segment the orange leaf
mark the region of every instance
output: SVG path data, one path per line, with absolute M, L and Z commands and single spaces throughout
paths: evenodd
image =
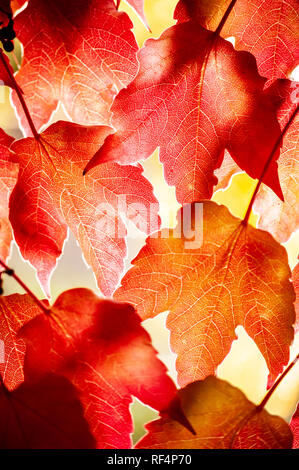
M 217 367 L 229 352 L 232 342 L 236 338 L 235 330 L 238 325 L 242 325 L 258 346 L 266 361 L 272 378 L 277 376 L 289 359 L 289 346 L 293 339 L 294 307 L 294 289 L 289 280 L 291 274 L 289 269 L 286 251 L 268 233 L 244 224 L 238 219 L 232 216 L 226 208 L 206 200 L 203 204 L 203 232 L 201 232 L 200 215 L 196 210 L 196 203 L 181 210 L 178 217 L 184 221 L 174 230 L 164 229 L 148 238 L 147 242 L 133 262 L 133 266 L 123 278 L 122 285 L 115 293 L 115 299 L 128 301 L 134 305 L 142 319 L 151 318 L 162 312 L 169 310 L 167 325 L 171 333 L 171 347 L 177 355 L 178 382 L 183 385 L 214 373 Z M 198 245 L 202 234 L 202 246 Z M 181 224 L 185 232 L 181 234 Z
M 265 409 L 260 409 L 248 400 L 242 392 L 225 381 L 212 377 L 208 377 L 204 381 L 192 383 L 178 392 L 185 413 L 197 433 L 195 437 L 183 427 L 167 418 L 152 422 L 146 425 L 148 433 L 137 443 L 136 448 L 165 449 L 265 449 L 292 448 L 292 434 L 286 422 L 281 417 L 270 415 Z
M 15 12 L 23 7 L 23 6 L 26 2 L 28 0 L 12 0 L 11 3 L 12 11 Z

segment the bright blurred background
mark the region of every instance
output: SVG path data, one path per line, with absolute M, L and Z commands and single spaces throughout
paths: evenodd
M 266 392 L 268 370 L 264 359 L 255 344 L 242 327 L 238 327 L 236 331 L 238 338 L 233 344 L 229 354 L 218 368 L 217 375 L 238 387 L 255 403 L 260 402 Z M 100 294 L 93 273 L 83 260 L 81 251 L 71 233 L 64 247 L 64 252 L 51 279 L 52 302 L 64 290 L 76 287 L 87 287 Z M 177 0 L 145 0 L 145 12 L 151 32 L 147 30 L 140 19 L 123 0 L 119 9 L 126 11 L 134 22 L 134 32 L 140 47 L 149 37 L 158 37 L 164 29 L 174 24 L 173 13 Z M 160 215 L 164 226 L 174 225 L 177 210 L 179 206 L 176 201 L 174 188 L 166 185 L 163 176 L 163 171 L 156 152 L 143 164 L 145 176 L 153 183 L 155 194 L 161 205 Z M 229 189 L 217 191 L 212 200 L 227 206 L 233 215 L 243 218 L 256 182 L 243 173 L 233 176 Z M 289 420 L 299 399 L 299 364 L 297 364 L 279 386 L 267 404 L 268 411 Z M 144 322 L 144 326 L 150 334 L 161 359 L 166 365 L 172 378 L 176 381 L 175 356 L 169 349 L 169 333 L 165 326 L 167 312 L 154 319 Z M 16 245 L 13 243 L 9 264 L 40 298 L 44 296 L 31 265 L 23 260 Z M 10 102 L 9 90 L 5 89 L 3 98 L 0 102 L 0 125 L 7 133 L 17 137 L 21 136 L 15 114 Z M 144 423 L 156 417 L 157 413 L 136 400 L 132 405 L 135 429 L 134 441 L 144 433 Z M 144 243 L 145 237 L 132 226 L 129 227 L 127 268 Z M 298 232 L 284 245 L 288 253 L 291 269 L 296 264 L 299 242 Z M 22 291 L 14 280 L 5 278 L 5 295 Z M 60 105 L 52 118 L 52 122 L 61 119 L 67 119 Z M 299 333 L 291 348 L 290 357 L 293 358 L 299 350 Z M 249 220 L 254 226 L 259 218 L 254 213 Z

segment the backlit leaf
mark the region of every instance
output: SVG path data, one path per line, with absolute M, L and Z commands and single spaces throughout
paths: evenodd
M 93 269 L 99 286 L 104 295 L 111 295 L 117 284 L 124 266 L 126 229 L 121 216 L 133 221 L 138 228 L 148 233 L 159 224 L 157 213 L 158 205 L 149 182 L 143 177 L 141 167 L 123 166 L 116 164 L 102 165 L 85 177 L 81 176 L 84 166 L 112 129 L 105 127 L 85 127 L 71 123 L 61 121 L 52 125 L 42 133 L 38 140 L 30 138 L 15 141 L 12 147 L 20 166 L 18 180 L 10 200 L 10 218 L 14 231 L 15 238 L 23 256 L 37 269 L 38 275 L 46 293 L 49 293 L 49 278 L 62 251 L 63 244 L 67 233 L 67 226 L 71 229 L 79 243 L 87 262 Z M 150 207 L 154 216 L 153 222 L 149 217 Z
M 166 368 L 157 358 L 149 336 L 140 324 L 141 321 L 131 305 L 100 299 L 87 289 L 75 289 L 62 293 L 54 304 L 51 316 L 41 315 L 25 326 L 20 334 L 26 339 L 27 351 L 25 369 L 28 379 L 33 380 L 39 379 L 45 372 L 51 371 L 63 374 L 77 387 L 86 418 L 99 448 L 125 448 L 131 446 L 132 420 L 129 410 L 133 395 L 150 406 L 161 411 L 166 411 L 176 394 L 176 387 L 166 373 Z M 175 410 L 181 410 L 176 400 Z
M 10 146 L 14 140 L 11 136 L 8 135 L 0 128 L 0 256 L 4 261 L 8 256 L 10 251 L 10 247 L 13 236 L 12 235 L 12 231 L 10 223 L 8 219 L 9 207 L 8 208 L 9 197 L 17 181 L 18 169 L 18 165 L 13 162 L 12 155 L 9 149 Z
M 167 449 L 280 449 L 292 448 L 292 434 L 286 422 L 280 417 L 271 415 L 264 409 L 260 409 L 248 400 L 242 392 L 228 383 L 214 377 L 208 377 L 204 381 L 192 383 L 178 392 L 185 413 L 195 429 L 196 433 L 194 436 L 180 425 L 166 418 L 154 421 L 146 425 L 148 433 L 136 446 L 136 448 Z
M 285 249 L 276 242 L 270 234 L 247 225 L 231 215 L 225 207 L 206 200 L 203 204 L 203 232 L 200 223 L 200 212 L 196 211 L 197 204 L 186 206 L 179 216 L 184 222 L 174 230 L 164 229 L 148 238 L 146 243 L 133 262 L 133 267 L 127 272 L 122 280 L 122 286 L 115 292 L 115 299 L 132 302 L 143 320 L 168 310 L 167 327 L 171 333 L 171 347 L 178 357 L 176 364 L 180 386 L 212 374 L 228 353 L 236 336 L 235 330 L 238 325 L 242 325 L 258 346 L 266 361 L 272 379 L 279 374 L 289 358 L 289 346 L 293 338 L 293 324 L 295 320 L 293 287 L 289 280 L 291 274 Z

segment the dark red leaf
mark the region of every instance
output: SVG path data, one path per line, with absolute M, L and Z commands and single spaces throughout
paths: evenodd
M 4 386 L 0 384 L 0 412 L 1 416 L 0 429 L 0 449 L 70 449 L 91 448 L 95 447 L 95 441 L 90 432 L 87 424 L 83 416 L 83 411 L 75 388 L 66 378 L 52 374 L 48 374 L 35 384 L 25 382 L 14 391 L 10 393 Z
M 8 219 L 9 211 L 8 204 L 10 195 L 17 181 L 18 169 L 18 165 L 13 162 L 13 156 L 9 149 L 10 146 L 14 140 L 11 136 L 8 135 L 0 128 L 0 257 L 5 261 L 9 254 L 11 242 L 13 238 L 11 226 Z

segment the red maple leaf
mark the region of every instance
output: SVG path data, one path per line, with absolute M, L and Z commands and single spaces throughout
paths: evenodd
M 10 6 L 11 2 L 10 0 L 0 0 L 0 26 L 6 26 L 9 20 L 9 16 L 12 14 L 11 5 Z
M 99 448 L 125 448 L 131 446 L 132 420 L 129 410 L 133 395 L 146 404 L 160 411 L 166 411 L 174 398 L 176 403 L 174 412 L 184 423 L 184 417 L 177 399 L 175 386 L 166 373 L 166 368 L 157 358 L 148 335 L 141 325 L 141 321 L 131 305 L 101 299 L 87 289 L 75 289 L 62 293 L 55 303 L 49 316 L 41 315 L 23 327 L 21 334 L 26 340 L 27 348 L 25 366 L 25 375 L 28 380 L 36 381 L 45 373 L 50 371 L 65 375 L 78 389 L 85 416 Z
M 254 203 L 254 210 L 259 215 L 258 226 L 262 229 L 269 231 L 278 241 L 282 243 L 286 242 L 299 226 L 299 215 L 297 209 L 299 202 L 298 190 L 299 178 L 298 141 L 298 131 L 299 121 L 297 115 L 283 137 L 282 147 L 278 161 L 278 173 L 284 200 L 282 201 L 267 187 L 263 185 L 260 189 Z M 274 103 L 277 110 L 277 116 L 282 130 L 298 102 L 299 83 L 287 80 L 278 80 L 267 88 L 266 92 Z M 221 167 L 214 172 L 219 180 L 215 190 L 222 189 L 227 187 L 233 175 L 242 171 L 226 151 Z
M 11 148 L 15 153 L 20 168 L 17 183 L 10 198 L 10 219 L 16 240 L 23 256 L 37 269 L 38 276 L 47 294 L 49 290 L 49 278 L 61 253 L 67 232 L 67 226 L 72 230 L 81 247 L 86 261 L 93 269 L 99 286 L 104 295 L 111 295 L 123 270 L 126 253 L 125 237 L 126 231 L 122 215 L 128 220 L 132 220 L 139 229 L 149 233 L 159 224 L 158 215 L 158 205 L 149 182 L 142 175 L 142 168 L 115 164 L 102 165 L 84 178 L 82 174 L 83 168 L 107 135 L 111 132 L 110 128 L 101 126 L 85 127 L 71 123 L 61 121 L 52 125 L 37 138 L 28 138 L 15 141 Z

